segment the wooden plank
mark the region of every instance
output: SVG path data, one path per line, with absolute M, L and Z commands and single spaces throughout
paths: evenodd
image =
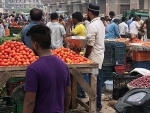
M 68 68 L 75 68 L 73 67 L 78 68 L 98 68 L 98 64 L 96 63 L 92 63 L 90 64 L 67 64 Z
M 92 89 L 93 89 L 95 94 L 97 94 L 97 76 L 96 76 L 92 74 L 90 74 L 90 85 Z M 97 103 L 97 98 L 94 99 L 94 100 L 89 97 L 89 101 L 90 99 L 89 104 L 89 113 L 96 113 Z
M 91 68 L 77 68 L 79 72 L 83 74 L 86 73 L 92 73 L 93 69 Z M 68 69 L 71 71 L 73 69 Z
M 75 67 L 78 68 L 97 68 L 98 66 L 98 64 L 96 63 L 93 63 L 89 64 L 67 64 L 68 68 L 71 69 Z M 10 66 L 6 67 L 0 67 L 0 71 L 10 71 L 14 70 L 18 71 L 21 70 L 19 71 L 23 70 L 22 71 L 27 69 L 27 66 Z
M 74 78 L 71 74 L 71 91 L 72 89 L 71 98 L 71 107 L 72 109 L 76 109 L 78 104 L 77 103 L 77 82 L 75 78 L 74 80 Z
M 78 68 L 74 68 L 74 69 L 70 71 L 73 77 L 74 78 L 75 78 L 80 85 L 89 96 L 93 101 L 96 97 L 96 95 L 93 90 L 85 80 L 82 76 L 81 73 L 76 69 Z
M 3 87 L 3 86 L 8 80 L 11 76 L 12 75 L 8 72 L 2 72 L 4 73 L 0 73 L 0 88 Z
M 85 108 L 85 110 L 89 111 L 89 106 L 83 102 L 78 98 L 77 99 L 77 103 L 78 103 Z
M 25 71 L 27 67 L 28 66 L 10 66 L 6 67 L 0 67 L 0 71 Z

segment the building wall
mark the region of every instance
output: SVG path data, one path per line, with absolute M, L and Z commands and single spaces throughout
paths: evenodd
M 139 0 L 130 0 L 130 9 L 139 9 Z
M 144 0 L 139 0 L 139 9 L 144 9 Z
M 117 15 L 118 14 L 122 13 L 123 10 L 138 9 L 139 9 L 139 4 L 139 0 L 106 0 L 106 13 L 107 15 L 110 11 L 114 11 Z M 140 1 L 141 3 L 142 1 L 143 0 Z M 142 5 L 141 6 L 142 8 Z
M 149 3 L 149 0 L 144 0 L 144 9 L 149 9 L 150 11 L 149 5 L 150 7 Z
M 100 14 L 102 14 L 106 13 L 106 0 L 97 0 L 97 3 L 100 7 Z

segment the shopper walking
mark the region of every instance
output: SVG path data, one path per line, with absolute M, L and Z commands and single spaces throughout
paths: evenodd
M 50 21 L 47 25 L 51 30 L 52 34 L 51 35 L 51 48 L 54 49 L 58 48 L 63 47 L 63 40 L 65 42 L 64 38 L 66 38 L 66 33 L 65 29 L 63 25 L 59 23 L 59 18 L 57 13 L 51 13 L 50 17 L 51 21 L 51 23 Z
M 119 24 L 119 28 L 120 34 L 122 38 L 128 38 L 126 36 L 129 31 L 128 26 L 126 23 L 126 18 L 124 17 L 122 17 L 122 23 Z
M 118 28 L 119 20 L 118 19 L 114 19 L 113 23 L 111 23 L 108 27 L 107 32 L 105 37 L 106 39 L 110 38 L 114 39 L 117 38 L 121 38 L 119 31 L 119 26 Z
M 21 35 L 21 41 L 29 48 L 31 48 L 31 43 L 30 42 L 31 40 L 29 36 L 27 36 L 27 32 L 31 29 L 30 28 L 38 24 L 43 24 L 41 21 L 43 14 L 42 10 L 36 8 L 32 8 L 34 9 L 30 10 L 30 15 L 31 21 L 28 25 L 23 28 Z
M 47 26 L 37 25 L 35 26 L 34 26 L 28 31 L 28 35 L 32 36 L 31 37 L 31 45 L 32 49 L 35 54 L 35 55 L 39 56 L 39 59 L 30 65 L 28 67 L 26 71 L 25 92 L 25 96 L 23 108 L 23 113 L 67 113 L 67 110 L 70 104 L 71 95 L 71 91 L 70 84 L 71 86 L 70 79 L 70 75 L 67 66 L 62 60 L 55 56 L 50 54 L 50 49 L 51 41 L 50 43 L 51 38 L 51 34 L 50 30 Z

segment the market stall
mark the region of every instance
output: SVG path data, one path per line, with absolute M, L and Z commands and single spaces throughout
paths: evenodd
M 51 52 L 54 56 L 55 55 L 64 61 L 68 66 L 71 76 L 72 86 L 71 84 L 72 92 L 72 98 L 71 105 L 72 109 L 78 108 L 77 107 L 78 103 L 82 105 L 89 113 L 96 113 L 96 108 L 97 88 L 96 81 L 97 83 L 98 68 L 98 64 L 97 64 L 77 53 L 67 48 L 58 48 L 60 49 L 51 50 Z M 1 87 L 12 77 L 18 77 L 25 76 L 25 71 L 28 65 L 35 61 L 38 57 L 34 55 L 33 51 L 26 47 L 23 43 L 15 41 L 5 41 L 0 47 L 0 87 Z M 87 105 L 78 98 L 77 97 L 77 82 L 81 86 L 88 95 L 89 97 L 89 106 Z M 87 83 L 82 76 L 82 75 L 86 73 L 89 73 L 90 75 L 90 84 Z
M 68 68 L 69 68 L 71 74 L 72 88 L 72 97 L 71 106 L 73 109 L 77 108 L 77 105 L 78 103 L 82 105 L 85 109 L 89 111 L 89 113 L 96 113 L 96 97 L 97 99 L 96 92 L 96 85 L 98 70 L 98 64 L 92 63 L 94 64 L 68 64 Z M 17 66 L 15 67 L 1 67 L 0 70 L 0 87 L 2 87 L 7 81 L 10 77 L 18 77 L 25 76 L 25 71 L 27 67 L 25 66 L 17 67 Z M 88 95 L 90 100 L 89 99 L 90 104 L 89 106 L 84 103 L 78 98 L 77 97 L 77 81 L 80 84 Z M 84 79 L 83 80 L 82 73 L 90 73 L 90 85 L 88 85 Z

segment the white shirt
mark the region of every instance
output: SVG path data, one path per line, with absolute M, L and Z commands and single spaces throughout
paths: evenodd
M 137 21 L 133 21 L 130 25 L 130 33 L 136 35 L 138 34 L 138 30 L 140 27 L 139 23 Z
M 51 45 L 56 48 L 64 47 L 63 46 L 63 35 L 67 34 L 66 33 L 64 26 L 57 22 L 51 23 L 53 22 L 49 22 L 48 24 L 47 22 L 47 26 L 51 29 L 52 34 L 51 32 Z
M 93 46 L 91 53 L 89 57 L 89 59 L 90 59 L 96 63 L 100 64 L 99 65 L 99 69 L 101 69 L 104 58 L 104 52 L 105 48 L 104 44 L 105 32 L 105 28 L 103 23 L 100 19 L 100 17 L 96 17 L 98 18 L 94 18 L 89 25 L 88 29 L 87 30 L 87 39 L 88 37 L 87 45 L 92 46 Z
M 128 27 L 128 25 L 124 22 L 123 22 L 119 24 L 119 27 L 120 35 L 124 35 L 129 32 Z

